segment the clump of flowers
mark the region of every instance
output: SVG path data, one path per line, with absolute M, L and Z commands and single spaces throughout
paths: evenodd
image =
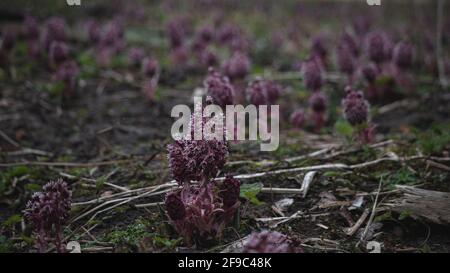
M 136 67 L 140 66 L 141 63 L 145 56 L 145 53 L 143 49 L 141 48 L 135 47 L 133 47 L 129 49 L 128 54 L 128 61 L 130 65 Z
M 315 132 L 320 132 L 321 128 L 325 125 L 326 117 L 326 112 L 328 103 L 328 99 L 326 95 L 322 92 L 318 91 L 319 92 L 315 92 L 310 96 L 309 101 L 309 103 L 312 115 L 312 119 L 315 125 Z
M 27 220 L 31 222 L 36 233 L 37 237 L 36 246 L 37 244 L 38 251 L 42 253 L 46 251 L 50 242 L 54 244 L 58 252 L 65 252 L 65 248 L 63 241 L 62 229 L 69 217 L 69 213 L 71 206 L 71 192 L 66 182 L 60 179 L 60 180 L 50 182 L 44 185 L 42 192 L 35 193 L 27 204 L 24 213 Z
M 395 47 L 393 52 L 393 56 L 394 62 L 398 68 L 406 70 L 407 69 L 411 68 L 413 61 L 413 47 L 410 43 L 404 42 L 399 42 Z
M 200 65 L 207 68 L 212 67 L 218 64 L 219 61 L 217 56 L 213 51 L 208 49 L 203 49 L 199 54 L 199 61 Z
M 206 90 L 207 95 L 211 97 L 214 103 L 218 105 L 224 109 L 228 105 L 233 105 L 234 103 L 235 90 L 229 79 L 213 69 L 214 68 L 209 68 L 208 75 L 203 83 Z
M 249 84 L 247 91 L 248 100 L 253 104 L 257 106 L 262 105 L 273 105 L 278 98 L 281 92 L 281 86 L 273 81 L 265 80 L 258 78 Z
M 395 65 L 395 78 L 398 85 L 404 87 L 409 88 L 413 87 L 412 81 L 413 83 L 413 78 L 409 71 L 412 68 L 414 55 L 413 45 L 407 42 L 402 41 L 398 43 L 395 47 L 393 51 L 393 61 Z
M 69 49 L 67 45 L 63 42 L 54 41 L 51 44 L 49 52 L 49 61 L 50 65 L 54 68 L 58 67 L 61 64 L 68 59 L 69 55 Z
M 352 85 L 353 83 L 353 78 L 356 66 L 356 61 L 354 56 L 349 46 L 345 44 L 341 44 L 338 46 L 337 53 L 337 63 L 339 68 L 341 72 L 347 75 L 348 81 L 347 80 L 348 85 Z
M 39 37 L 40 39 L 40 31 L 37 20 L 34 16 L 26 15 L 23 24 L 23 30 L 27 45 L 27 49 L 28 53 L 30 56 L 35 58 L 39 56 L 40 52 Z
M 303 251 L 299 248 L 294 246 L 293 242 L 290 238 L 283 234 L 275 231 L 268 231 L 267 230 L 257 233 L 252 233 L 250 237 L 244 246 L 243 252 L 246 253 L 298 253 Z
M 313 58 L 316 58 L 322 63 L 320 64 L 326 67 L 327 63 L 328 50 L 327 47 L 327 38 L 324 34 L 320 34 L 312 38 L 311 53 Z
M 239 51 L 235 51 L 231 57 L 224 63 L 223 68 L 224 74 L 228 76 L 231 80 L 238 79 L 243 79 L 250 71 L 251 67 L 251 63 L 249 57 L 244 53 Z
M 76 81 L 79 73 L 79 68 L 76 62 L 68 60 L 60 65 L 53 76 L 53 81 L 62 83 L 63 85 L 63 94 L 67 96 L 73 95 L 75 91 L 77 83 Z
M 303 75 L 305 86 L 308 90 L 313 91 L 319 91 L 321 88 L 323 84 L 323 80 L 322 71 L 320 65 L 316 59 L 317 58 L 313 58 L 302 65 Z
M 375 31 L 370 33 L 367 39 L 367 54 L 370 60 L 376 64 L 379 70 L 381 68 L 381 64 L 385 61 L 389 59 L 391 54 L 390 50 L 391 50 L 389 42 L 387 37 L 385 33 L 380 31 Z
M 97 62 L 102 66 L 109 66 L 112 60 L 112 57 L 123 50 L 125 46 L 124 35 L 124 30 L 123 23 L 121 19 L 115 18 L 102 28 L 101 33 L 96 31 L 100 31 L 95 24 L 90 25 L 95 29 L 93 30 L 91 29 L 89 30 L 95 32 L 94 36 L 100 35 L 98 37 L 93 37 L 96 41 L 96 50 Z
M 296 128 L 300 128 L 304 125 L 305 121 L 305 111 L 302 109 L 297 109 L 291 114 L 290 119 L 292 125 Z
M 221 139 L 211 138 L 196 140 L 189 139 L 194 135 L 195 118 L 191 119 L 191 134 L 168 145 L 169 161 L 170 168 L 173 178 L 180 184 L 180 189 L 168 193 L 165 200 L 165 206 L 170 222 L 179 235 L 183 237 L 187 245 L 201 245 L 211 240 L 219 240 L 222 236 L 224 228 L 231 222 L 239 205 L 240 181 L 228 175 L 224 180 L 217 182 L 215 178 L 226 162 L 228 154 L 228 144 Z M 206 119 L 202 117 L 202 134 Z
M 364 94 L 360 91 L 355 91 L 348 87 L 346 91 L 347 92 L 346 97 L 342 101 L 343 113 L 344 117 L 354 128 L 356 130 L 355 133 L 357 137 L 361 143 L 369 143 L 373 142 L 374 136 L 374 126 L 370 124 L 369 112 L 370 106 L 367 100 L 364 99 Z
M 98 23 L 94 20 L 90 20 L 86 23 L 85 28 L 87 33 L 87 37 L 88 39 L 91 43 L 96 44 L 100 41 L 101 37 L 101 29 Z
M 43 46 L 45 50 L 49 50 L 50 46 L 51 46 L 52 42 L 56 41 L 59 42 L 64 42 L 67 40 L 67 36 L 66 29 L 67 28 L 66 23 L 64 19 L 59 17 L 53 17 L 48 20 L 47 19 L 46 25 L 43 36 Z
M 170 45 L 172 49 L 178 48 L 184 44 L 186 34 L 186 30 L 184 26 L 185 22 L 184 18 L 174 18 L 174 19 L 170 21 L 167 25 L 167 34 L 169 39 Z
M 142 69 L 144 76 L 144 83 L 142 89 L 143 93 L 148 100 L 148 101 L 153 102 L 155 98 L 155 93 L 157 89 L 157 85 L 159 80 L 159 70 L 160 70 L 158 61 L 156 59 L 152 58 L 145 58 L 143 62 L 142 63 Z

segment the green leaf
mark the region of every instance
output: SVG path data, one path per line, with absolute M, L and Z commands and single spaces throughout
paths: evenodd
M 7 220 L 3 222 L 2 226 L 9 227 L 11 227 L 16 224 L 21 222 L 22 218 L 22 216 L 18 214 L 13 214 L 15 215 L 10 216 Z
M 257 196 L 261 191 L 263 184 L 261 183 L 255 183 L 251 184 L 245 184 L 241 185 L 240 193 L 240 197 L 248 200 L 252 203 L 256 205 L 260 205 L 265 203 L 259 200 L 258 200 Z
M 344 136 L 347 138 L 351 138 L 353 134 L 353 129 L 351 125 L 346 121 L 342 119 L 341 119 L 337 121 L 335 125 L 335 131 L 339 134 Z
M 398 219 L 401 220 L 403 220 L 411 216 L 411 212 L 408 210 L 404 210 L 406 211 L 402 211 L 401 214 L 400 214 Z

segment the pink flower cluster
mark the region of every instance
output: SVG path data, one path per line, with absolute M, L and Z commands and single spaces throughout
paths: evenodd
M 65 248 L 63 244 L 62 228 L 68 219 L 71 206 L 71 192 L 66 182 L 60 179 L 61 180 L 52 181 L 44 185 L 42 192 L 35 193 L 27 204 L 24 212 L 25 216 L 32 224 L 37 236 L 37 240 L 36 242 L 39 252 L 45 252 L 47 249 L 49 241 L 55 245 L 58 252 L 64 252 Z
M 215 178 L 226 162 L 228 154 L 228 147 L 225 141 L 217 140 L 190 140 L 182 139 L 168 145 L 169 163 L 173 178 L 179 183 L 180 188 L 167 194 L 165 201 L 165 206 L 170 222 L 179 235 L 183 237 L 187 245 L 201 245 L 211 240 L 220 240 L 224 229 L 232 220 L 239 205 L 240 182 L 231 176 L 227 176 L 224 180 L 217 182 Z
M 370 106 L 367 100 L 364 99 L 364 94 L 360 91 L 355 91 L 348 87 L 346 97 L 342 100 L 343 114 L 345 119 L 355 128 L 355 132 L 358 139 L 361 143 L 369 143 L 373 142 L 374 136 L 374 126 L 370 125 L 369 112 Z

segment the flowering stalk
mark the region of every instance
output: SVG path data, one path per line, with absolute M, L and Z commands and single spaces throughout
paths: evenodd
M 326 112 L 327 108 L 328 100 L 327 96 L 322 92 L 318 91 L 320 92 L 314 92 L 311 96 L 309 100 L 309 104 L 312 112 L 312 118 L 315 125 L 315 129 L 314 129 L 316 133 L 320 132 L 320 131 L 325 124 L 326 118 Z
M 62 228 L 68 219 L 71 205 L 71 193 L 66 182 L 60 179 L 58 180 L 50 182 L 43 186 L 43 191 L 35 193 L 27 204 L 24 212 L 25 216 L 32 224 L 34 229 L 37 234 L 37 239 L 36 244 L 39 252 L 44 253 L 48 246 L 49 241 L 53 242 L 58 252 L 65 252 L 65 247 L 63 243 Z
M 373 142 L 374 138 L 375 128 L 370 122 L 369 111 L 370 106 L 367 100 L 365 100 L 362 91 L 354 91 L 348 88 L 346 97 L 342 100 L 343 114 L 345 119 L 352 125 L 355 130 L 355 134 L 359 141 L 364 144 Z
M 168 193 L 165 200 L 165 206 L 170 222 L 179 235 L 183 237 L 187 246 L 196 243 L 200 245 L 211 239 L 218 240 L 222 237 L 223 230 L 231 221 L 239 205 L 240 182 L 229 175 L 221 182 L 215 182 L 214 179 L 225 163 L 228 155 L 228 147 L 225 141 L 216 139 L 202 140 L 192 140 L 187 137 L 176 141 L 168 146 L 170 169 L 173 177 L 179 184 L 181 189 Z M 189 137 L 193 137 L 195 125 L 195 117 L 191 123 L 191 133 Z M 202 118 L 202 130 L 206 119 Z

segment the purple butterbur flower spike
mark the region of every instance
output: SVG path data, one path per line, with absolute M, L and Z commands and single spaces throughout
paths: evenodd
M 296 109 L 291 115 L 290 119 L 291 123 L 295 128 L 302 128 L 305 122 L 305 111 L 302 109 Z
M 52 42 L 56 41 L 59 42 L 64 42 L 67 40 L 67 36 L 66 29 L 67 28 L 66 23 L 64 19 L 59 17 L 53 17 L 48 20 L 47 19 L 45 31 L 43 35 L 43 42 L 44 48 L 45 50 L 49 50 L 50 46 L 51 46 Z
M 36 242 L 39 252 L 46 252 L 48 245 L 49 240 L 55 245 L 58 252 L 65 252 L 65 247 L 63 243 L 62 229 L 69 217 L 69 213 L 71 206 L 71 193 L 66 182 L 60 179 L 60 180 L 50 182 L 43 186 L 42 192 L 35 193 L 27 204 L 24 212 L 25 216 L 32 224 L 37 236 L 37 242 Z
M 74 93 L 77 86 L 77 82 L 76 82 L 78 74 L 79 74 L 79 68 L 76 62 L 74 61 L 67 61 L 63 63 L 57 68 L 57 69 L 53 77 L 54 82 L 55 81 L 61 82 L 64 84 L 64 88 L 63 93 L 66 96 L 70 96 Z
M 313 121 L 315 125 L 315 129 L 314 130 L 316 133 L 320 132 L 320 131 L 325 124 L 326 118 L 326 112 L 328 103 L 328 99 L 326 95 L 324 93 L 320 92 L 314 92 L 309 99 L 309 104 L 311 109 Z
M 226 105 L 233 105 L 234 103 L 235 91 L 233 86 L 226 76 L 224 76 L 212 68 L 209 68 L 208 75 L 204 81 L 203 84 L 206 90 L 207 95 L 211 97 L 214 103 L 225 109 Z
M 224 74 L 228 76 L 231 80 L 238 79 L 242 79 L 246 77 L 250 71 L 251 67 L 251 62 L 248 56 L 244 53 L 237 51 L 233 53 L 233 55 L 224 63 L 223 68 Z
M 347 45 L 343 44 L 341 44 L 338 48 L 337 54 L 337 58 L 338 66 L 341 72 L 347 75 L 348 80 L 346 84 L 351 85 L 353 84 L 353 78 L 356 66 L 355 59 Z
M 347 93 L 346 97 L 342 100 L 343 114 L 345 119 L 355 128 L 357 137 L 361 143 L 370 143 L 373 141 L 374 127 L 370 123 L 369 113 L 370 107 L 368 101 L 364 99 L 364 94 L 360 91 L 353 91 L 349 86 L 346 91 Z
M 313 58 L 307 62 L 302 65 L 304 83 L 306 88 L 310 91 L 318 91 L 322 88 L 323 82 L 323 78 L 321 68 L 317 61 Z
M 50 47 L 49 56 L 49 61 L 51 66 L 55 68 L 68 59 L 69 55 L 69 49 L 67 45 L 63 42 L 53 41 Z
M 172 176 L 181 186 L 181 190 L 176 190 L 167 194 L 165 201 L 166 210 L 171 224 L 180 236 L 182 236 L 186 245 L 190 246 L 194 244 L 201 245 L 211 240 L 221 240 L 224 229 L 232 220 L 239 206 L 240 181 L 229 175 L 221 181 L 214 180 L 226 162 L 228 154 L 228 145 L 224 140 L 210 139 L 192 140 L 196 126 L 197 118 L 200 118 L 200 129 L 204 133 L 204 126 L 208 119 L 200 113 L 194 113 L 191 119 L 191 130 L 189 134 L 169 145 L 168 150 L 169 164 Z
M 399 42 L 395 47 L 393 53 L 393 57 L 395 65 L 399 68 L 403 70 L 411 69 L 412 65 L 414 52 L 413 54 L 413 47 L 410 43 L 404 42 Z

